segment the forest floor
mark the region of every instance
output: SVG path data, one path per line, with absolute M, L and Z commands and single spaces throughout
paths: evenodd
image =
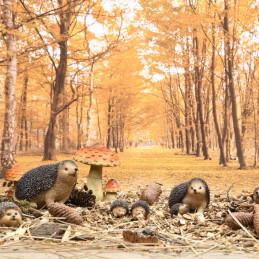
M 224 219 L 230 206 L 227 197 L 227 192 L 232 201 L 251 203 L 250 195 L 259 184 L 259 175 L 258 168 L 249 167 L 245 170 L 239 170 L 238 161 L 233 160 L 224 168 L 218 164 L 218 156 L 216 152 L 211 154 L 212 160 L 205 160 L 201 157 L 189 156 L 175 150 L 152 147 L 127 148 L 124 153 L 119 153 L 121 165 L 117 167 L 107 167 L 103 169 L 103 184 L 112 178 L 117 180 L 121 187 L 120 197 L 124 198 L 131 204 L 138 199 L 141 192 L 146 185 L 156 182 L 162 184 L 162 193 L 159 199 L 151 208 L 151 216 L 145 221 L 134 221 L 130 218 L 114 219 L 109 212 L 110 202 L 97 202 L 94 208 L 90 210 L 79 208 L 80 213 L 84 212 L 84 222 L 82 226 L 66 224 L 67 230 L 61 240 L 52 237 L 36 238 L 30 234 L 29 227 L 46 222 L 61 222 L 54 219 L 49 219 L 49 215 L 44 212 L 42 217 L 35 219 L 29 215 L 25 216 L 25 222 L 18 228 L 6 228 L 0 227 L 0 256 L 8 251 L 16 258 L 27 258 L 17 256 L 17 251 L 22 253 L 22 246 L 35 247 L 34 251 L 54 254 L 61 258 L 71 257 L 62 255 L 62 251 L 70 252 L 74 251 L 74 258 L 89 258 L 84 256 L 91 253 L 99 258 L 97 254 L 104 251 L 100 258 L 114 258 L 110 256 L 111 251 L 123 258 L 119 253 L 137 253 L 143 257 L 134 256 L 130 258 L 144 258 L 148 255 L 155 256 L 162 252 L 163 256 L 176 254 L 188 258 L 192 255 L 197 258 L 222 258 L 228 254 L 230 258 L 243 258 L 247 257 L 254 258 L 259 255 L 259 240 L 255 233 L 253 227 L 247 227 L 248 234 L 242 230 L 233 230 L 224 224 Z M 211 202 L 205 213 L 206 222 L 201 224 L 196 223 L 192 215 L 172 218 L 168 211 L 168 197 L 171 189 L 177 184 L 190 180 L 195 177 L 203 178 L 207 183 L 211 192 Z M 127 230 L 134 230 L 155 227 L 160 241 L 154 244 L 127 243 L 123 240 L 122 231 Z M 21 165 L 29 169 L 49 162 L 41 162 L 42 156 L 16 155 L 17 165 Z M 91 166 L 82 164 L 78 162 L 79 172 L 78 186 L 83 186 Z M 58 160 L 73 159 L 73 154 L 61 154 L 57 156 Z M 4 197 L 7 187 L 1 187 L 0 194 Z M 76 236 L 86 237 L 80 241 L 75 241 Z M 87 251 L 85 255 L 79 254 L 82 250 Z M 209 257 L 215 252 L 220 256 Z M 252 160 L 246 163 L 252 165 Z M 0 187 L 4 181 L 0 180 Z

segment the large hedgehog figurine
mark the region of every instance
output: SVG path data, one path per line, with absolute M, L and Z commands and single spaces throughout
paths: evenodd
M 64 203 L 69 198 L 70 194 L 76 183 L 77 179 L 78 172 L 78 168 L 74 161 L 70 160 L 65 160 L 60 162 L 46 165 L 42 165 L 38 167 L 32 169 L 25 173 L 20 179 L 17 183 L 15 194 L 16 198 L 20 200 L 27 200 L 31 202 L 36 203 L 38 208 L 40 208 L 53 202 Z
M 22 213 L 20 209 L 15 203 L 11 202 L 3 202 L 1 203 L 0 204 L 0 225 L 15 226 L 19 224 L 21 222 L 22 218 Z
M 182 183 L 174 187 L 171 192 L 169 198 L 169 208 L 170 210 L 174 204 L 180 203 L 188 205 L 188 207 L 190 212 L 197 212 L 197 214 L 199 214 L 203 215 L 205 209 L 208 205 L 210 201 L 210 192 L 207 184 L 203 179 L 199 178 L 194 178 L 190 180 L 190 181 Z M 174 211 L 174 215 L 175 214 L 179 213 Z

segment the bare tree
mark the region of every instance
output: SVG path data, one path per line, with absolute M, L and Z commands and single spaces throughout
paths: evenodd
M 227 50 L 225 54 L 227 58 L 226 57 L 227 63 L 227 70 L 229 81 L 229 85 L 228 85 L 230 93 L 231 98 L 232 110 L 232 115 L 235 138 L 237 152 L 237 156 L 239 161 L 240 169 L 242 169 L 246 168 L 246 164 L 243 152 L 243 146 L 238 122 L 237 109 L 236 97 L 235 90 L 233 74 L 233 63 L 234 59 L 232 50 L 230 44 L 229 20 L 228 13 L 229 9 L 229 5 L 228 0 L 225 0 L 224 3 L 225 16 L 224 17 L 224 29 L 226 37 L 225 38 L 226 50 Z

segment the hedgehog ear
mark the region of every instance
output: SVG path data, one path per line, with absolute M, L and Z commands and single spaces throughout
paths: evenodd
M 252 194 L 250 196 L 253 200 L 253 194 Z

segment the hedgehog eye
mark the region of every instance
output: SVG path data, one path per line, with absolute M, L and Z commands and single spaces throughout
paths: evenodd
M 198 188 L 201 189 L 201 187 Z
M 18 213 L 16 211 L 14 215 L 17 215 Z
M 193 187 L 190 188 L 193 190 Z
M 65 170 L 67 171 L 68 169 L 66 166 Z
M 7 213 L 8 216 L 11 216 L 11 213 Z

